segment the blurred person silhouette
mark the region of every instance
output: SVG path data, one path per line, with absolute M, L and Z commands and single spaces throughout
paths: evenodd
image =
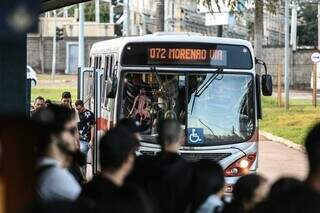
M 185 212 L 187 206 L 190 202 L 191 198 L 190 192 L 191 190 L 192 168 L 191 164 L 185 161 L 178 153 L 178 151 L 184 142 L 183 132 L 179 122 L 173 119 L 160 120 L 158 127 L 158 135 L 157 140 L 162 150 L 154 156 L 141 155 L 136 160 L 136 164 L 132 174 L 131 174 L 127 180 L 128 182 L 132 182 L 140 186 L 147 194 L 152 202 L 156 212 L 164 212 L 168 213 L 173 212 L 177 213 L 181 212 Z
M 45 99 L 41 96 L 39 96 L 35 98 L 33 106 L 33 109 L 30 113 L 32 117 L 34 113 L 38 110 L 45 107 Z
M 301 194 L 301 190 L 303 186 L 302 182 L 294 178 L 290 178 L 284 177 L 286 178 L 281 178 L 278 180 L 272 185 L 268 195 L 267 199 L 257 205 L 253 211 L 254 212 L 269 212 L 274 211 L 279 212 L 277 211 L 284 212 L 291 212 L 289 209 L 296 209 L 295 205 L 297 205 L 292 202 L 293 201 L 296 193 L 297 193 Z
M 216 162 L 209 160 L 199 160 L 194 166 L 193 181 L 192 185 L 193 189 L 192 192 L 193 198 L 191 202 L 191 212 L 202 213 L 216 213 L 221 212 L 224 204 L 223 201 L 224 189 L 225 181 L 224 176 L 224 172 L 221 166 Z
M 308 134 L 306 138 L 305 145 L 306 150 L 308 159 L 309 167 L 309 172 L 306 181 L 307 185 L 314 190 L 315 190 L 320 193 L 320 123 L 316 125 L 315 125 Z
M 300 184 L 298 180 L 292 180 L 287 178 L 279 179 L 272 187 L 268 199 L 264 202 L 257 206 L 254 212 L 275 212 L 304 213 L 319 212 L 320 206 L 320 138 L 320 124 L 316 124 L 310 131 L 307 136 L 305 140 L 306 153 L 308 158 L 309 168 L 309 172 L 305 181 Z
M 101 171 L 98 175 L 94 176 L 92 180 L 85 185 L 77 202 L 86 206 L 90 209 L 94 209 L 98 206 L 102 208 L 109 205 L 114 195 L 115 191 L 119 190 L 124 184 L 124 180 L 131 170 L 133 166 L 135 157 L 135 152 L 138 147 L 138 142 L 126 129 L 119 127 L 115 127 L 107 132 L 101 139 L 99 146 Z
M 61 98 L 61 105 L 62 105 L 74 110 L 75 112 L 75 119 L 78 123 L 80 121 L 78 112 L 76 112 L 78 111 L 74 109 L 72 103 L 72 97 L 70 92 L 68 91 L 66 91 L 62 93 Z
M 74 141 L 74 133 L 76 130 L 76 124 L 74 121 L 74 112 L 68 108 L 57 105 L 52 105 L 37 111 L 33 116 L 33 120 L 41 124 L 45 127 L 41 134 L 42 140 L 37 147 L 37 151 L 39 158 L 37 173 L 38 174 L 37 189 L 38 197 L 41 202 L 73 201 L 77 198 L 81 190 L 80 186 L 70 172 L 66 169 L 71 163 L 73 156 L 77 151 Z
M 85 170 L 86 162 L 86 156 L 84 153 L 82 156 L 81 152 L 77 152 L 77 157 L 76 155 L 75 161 L 73 161 L 69 168 L 69 170 L 76 179 L 78 183 L 82 185 L 86 183 L 86 168 Z M 66 91 L 62 93 L 61 98 L 61 105 L 66 107 L 74 111 L 75 117 L 74 115 L 74 120 L 76 123 L 80 122 L 79 114 L 77 110 L 72 106 L 72 97 L 70 91 Z M 79 135 L 78 125 L 77 125 L 74 133 L 75 141 L 77 147 L 80 151 L 80 133 Z
M 98 205 L 95 211 L 97 213 L 107 212 L 118 213 L 153 213 L 152 207 L 149 200 L 143 191 L 137 187 L 132 185 L 128 185 L 130 186 L 125 186 L 114 192 L 113 196 L 112 196 L 107 205 Z
M 222 212 L 225 213 L 241 213 L 250 212 L 256 205 L 264 200 L 267 192 L 266 191 L 266 182 L 267 182 L 265 178 L 259 175 L 255 174 L 250 174 L 240 178 L 236 183 L 234 187 L 233 194 L 233 198 L 231 202 L 231 203 L 226 204 Z
M 133 118 L 122 118 L 117 124 L 117 126 L 122 127 L 128 130 L 136 139 L 140 141 L 142 139 L 141 136 L 141 131 L 142 133 L 145 129 L 141 124 L 140 122 Z
M 69 108 L 72 108 L 72 100 L 71 93 L 68 91 L 66 91 L 62 93 L 61 98 L 61 105 L 65 106 Z
M 47 107 L 51 105 L 52 104 L 53 104 L 51 100 L 50 99 L 46 99 L 48 100 L 45 100 L 45 107 Z
M 273 184 L 271 188 L 268 196 L 266 200 L 257 205 L 255 209 L 251 212 L 254 213 L 281 212 L 292 213 L 306 213 L 319 212 L 320 208 L 320 201 L 318 193 L 310 193 L 305 186 L 303 182 L 297 179 L 288 177 L 283 177 L 278 180 Z
M 268 196 L 268 198 L 273 199 L 280 199 L 284 198 L 286 194 L 289 194 L 294 191 L 303 187 L 303 183 L 299 180 L 295 178 L 289 177 L 283 177 L 279 179 L 271 186 Z

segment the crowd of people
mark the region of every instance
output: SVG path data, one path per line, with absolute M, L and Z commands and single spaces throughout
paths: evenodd
M 75 109 L 72 105 L 70 92 L 63 92 L 60 105 L 46 104 L 42 97 L 38 97 L 35 101 L 35 108 L 32 112 L 32 120 L 43 127 L 41 134 L 43 140 L 37 145 L 36 150 L 39 157 L 37 168 L 37 197 L 31 208 L 31 212 L 71 212 L 154 213 L 254 213 L 265 212 L 308 213 L 320 211 L 320 124 L 316 125 L 308 134 L 305 143 L 309 164 L 309 173 L 306 179 L 302 181 L 291 177 L 283 177 L 269 187 L 267 180 L 259 174 L 249 174 L 239 178 L 233 189 L 232 201 L 227 202 L 224 194 L 225 181 L 223 168 L 216 162 L 208 160 L 200 160 L 196 162 L 189 162 L 182 158 L 178 152 L 185 139 L 180 123 L 174 119 L 166 119 L 159 121 L 157 141 L 162 150 L 154 156 L 144 155 L 138 155 L 141 128 L 138 121 L 128 118 L 121 120 L 102 137 L 99 142 L 99 172 L 90 180 L 86 180 L 86 173 L 87 155 L 92 145 L 94 137 L 93 130 L 95 122 L 93 113 L 85 108 L 82 100 L 75 101 Z

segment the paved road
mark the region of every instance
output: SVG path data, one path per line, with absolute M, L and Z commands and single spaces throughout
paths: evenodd
M 284 145 L 276 142 L 268 141 L 261 140 L 259 150 L 260 153 L 259 158 L 259 167 L 258 172 L 268 178 L 269 182 L 274 182 L 278 178 L 282 176 L 288 176 L 295 177 L 301 179 L 305 178 L 306 174 L 307 174 L 308 168 L 306 160 L 306 155 L 302 152 L 295 150 Z

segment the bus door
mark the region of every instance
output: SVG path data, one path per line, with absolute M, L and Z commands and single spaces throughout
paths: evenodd
M 91 111 L 93 111 L 93 105 L 90 103 L 93 103 L 94 99 L 94 90 L 93 86 L 94 84 L 93 80 L 94 80 L 93 72 L 93 68 L 89 67 L 84 67 L 86 68 L 79 68 L 78 75 L 78 99 L 83 100 L 85 107 Z
M 98 142 L 101 137 L 103 133 L 101 126 L 101 105 L 102 101 L 101 100 L 103 88 L 102 89 L 103 83 L 103 69 L 84 68 L 79 70 L 78 81 L 78 98 L 84 101 L 85 107 L 94 113 L 96 122 L 94 139 L 92 152 L 90 153 L 92 157 L 91 156 L 91 161 L 93 169 L 93 173 L 97 172 L 99 168 L 98 162 L 99 156 L 99 149 Z

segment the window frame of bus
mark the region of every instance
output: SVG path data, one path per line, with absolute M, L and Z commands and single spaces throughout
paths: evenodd
M 243 70 L 252 70 L 254 67 L 254 61 L 252 53 L 249 47 L 244 45 L 238 44 L 232 44 L 214 43 L 190 42 L 186 43 L 178 42 L 130 42 L 124 46 L 122 51 L 121 58 L 120 62 L 122 67 L 131 66 L 143 67 L 158 66 L 163 66 L 186 67 L 209 68 L 213 69 L 218 68 L 228 69 Z M 249 55 L 250 63 L 250 67 L 238 68 L 240 67 L 228 67 L 228 61 L 226 66 L 217 65 L 201 64 L 189 64 L 185 63 L 179 64 L 178 63 L 150 64 L 148 62 L 148 49 L 153 48 L 151 47 L 158 48 L 162 48 L 160 47 L 167 48 L 199 48 L 208 49 L 209 45 L 213 46 L 222 45 L 226 47 L 241 47 L 246 49 Z M 136 52 L 132 54 L 127 54 L 126 56 L 127 47 L 131 45 L 131 50 L 134 45 L 139 48 L 145 48 L 143 53 L 139 53 L 141 52 Z M 132 63 L 124 63 L 124 60 L 132 59 L 132 56 L 139 54 L 139 60 L 146 60 L 142 63 L 138 62 Z M 227 51 L 224 48 L 223 50 Z M 228 60 L 228 56 L 227 59 Z
M 226 75 L 230 74 L 247 75 L 251 76 L 252 82 L 252 91 L 253 95 L 252 99 L 254 108 L 254 117 L 253 121 L 254 129 L 249 137 L 245 140 L 232 143 L 221 143 L 213 145 L 199 144 L 187 144 L 187 143 L 183 146 L 194 147 L 199 147 L 212 146 L 225 145 L 242 143 L 250 141 L 250 139 L 254 137 L 255 131 L 257 129 L 258 121 L 258 116 L 257 99 L 259 95 L 258 93 L 257 95 L 255 80 L 256 82 L 255 76 L 253 73 L 247 72 L 231 71 L 225 73 Z M 217 70 L 207 71 L 192 72 L 180 70 L 171 70 L 173 71 L 169 72 L 166 70 L 159 70 L 158 73 L 161 74 L 167 74 L 171 75 L 178 74 L 184 74 L 186 77 L 186 79 L 190 79 L 186 76 L 192 75 L 199 74 L 204 74 L 215 73 L 216 71 Z M 124 79 L 126 74 L 129 73 L 143 74 L 147 72 L 144 70 L 140 70 L 138 69 L 134 71 L 130 70 L 122 69 L 120 76 L 119 82 L 123 82 L 123 78 Z M 123 119 L 121 118 L 120 117 L 122 108 L 121 103 L 123 101 L 122 98 L 118 98 L 117 101 L 117 106 L 121 106 L 116 108 L 116 119 Z M 124 84 L 122 83 L 119 87 L 119 90 L 120 94 L 124 94 Z M 187 80 L 186 85 L 186 97 L 188 97 L 188 93 L 187 88 L 189 85 L 189 80 Z M 188 123 L 186 123 L 185 126 L 185 135 L 187 136 L 188 127 Z M 186 104 L 185 109 L 188 112 L 188 104 Z M 186 114 L 186 119 L 188 122 L 188 113 L 187 113 Z M 181 68 L 177 68 L 175 69 L 179 69 Z

